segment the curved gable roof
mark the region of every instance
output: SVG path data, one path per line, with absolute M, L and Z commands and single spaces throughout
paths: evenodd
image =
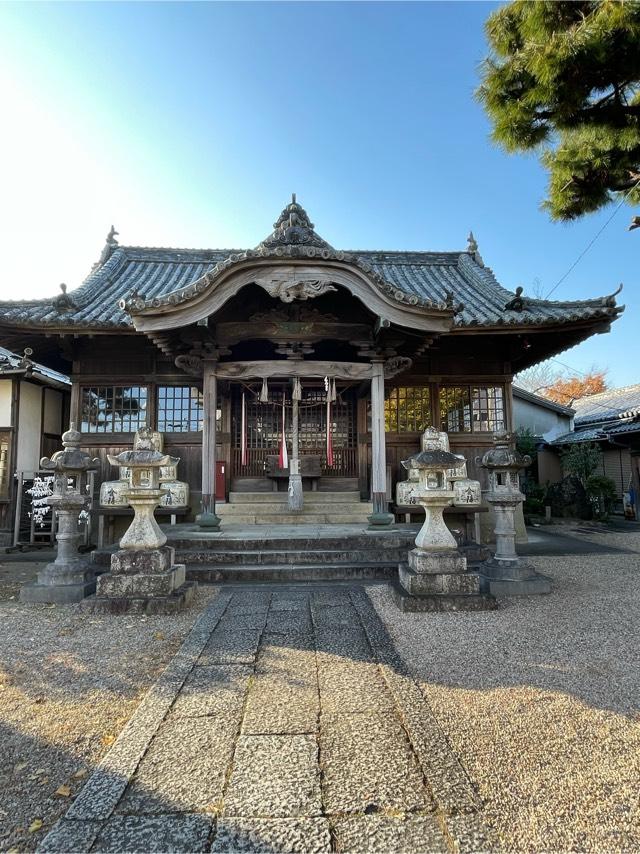
M 325 256 L 352 264 L 368 274 L 396 302 L 450 313 L 457 306 L 453 329 L 510 327 L 515 329 L 535 326 L 560 325 L 601 319 L 606 322 L 615 319 L 625 307 L 616 305 L 615 295 L 582 301 L 552 301 L 532 299 L 507 290 L 499 284 L 490 268 L 484 266 L 473 238 L 465 252 L 336 251 L 316 234 L 306 214 L 293 198 L 274 225 L 274 230 L 256 250 L 220 249 L 204 250 L 119 246 L 111 234 L 100 261 L 79 288 L 67 294 L 40 300 L 0 302 L 0 321 L 8 326 L 107 330 L 132 329 L 133 325 L 129 312 L 118 304 L 134 295 L 136 302 L 150 308 L 178 302 L 208 286 L 219 270 L 253 257 L 303 258 L 309 262 L 310 254 L 322 261 Z

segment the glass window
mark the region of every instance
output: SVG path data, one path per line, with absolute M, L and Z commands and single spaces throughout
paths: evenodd
M 486 386 L 443 386 L 440 390 L 440 405 L 441 429 L 447 432 L 494 432 L 505 428 L 504 403 L 504 391 L 502 386 Z
M 10 485 L 10 465 L 11 433 L 8 431 L 0 431 L 0 499 L 6 499 L 9 497 Z
M 387 390 L 385 397 L 385 428 L 387 432 L 405 433 L 410 432 L 422 432 L 432 424 L 431 397 L 429 386 L 416 387 L 400 387 Z
M 157 391 L 157 429 L 161 432 L 182 432 L 201 431 L 203 418 L 203 394 L 197 387 L 183 386 L 158 386 Z
M 147 423 L 147 388 L 143 386 L 96 386 L 94 387 L 83 387 L 81 391 L 81 431 L 92 433 L 135 432 Z

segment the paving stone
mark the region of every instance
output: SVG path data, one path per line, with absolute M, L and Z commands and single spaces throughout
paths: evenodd
M 102 822 L 92 821 L 80 821 L 68 820 L 63 818 L 56 823 L 38 847 L 38 852 L 53 852 L 64 854 L 71 852 L 88 852 L 101 830 Z
M 207 850 L 209 836 L 213 823 L 212 818 L 204 815 L 183 815 L 150 817 L 134 816 L 114 816 L 106 824 L 99 836 L 92 850 L 98 852 L 160 852 L 202 852 Z
M 231 665 L 194 667 L 184 685 L 171 710 L 171 717 L 193 717 L 207 715 L 216 715 L 235 712 L 240 713 L 252 671 L 252 667 Z
M 313 614 L 313 619 L 316 630 L 321 628 L 328 629 L 350 628 L 355 629 L 360 628 L 360 622 L 357 612 L 351 604 L 314 609 Z
M 328 714 L 322 713 L 320 723 L 320 759 L 323 772 L 323 798 L 326 814 L 363 813 L 367 811 L 407 811 L 430 808 L 430 800 L 423 783 L 422 775 L 402 728 L 394 715 L 389 713 L 375 714 Z
M 258 675 L 252 682 L 248 696 L 242 726 L 243 733 L 263 734 L 272 733 L 316 733 L 319 713 L 319 698 L 315 670 L 311 680 L 305 674 L 298 676 L 294 670 L 288 674 Z
M 217 628 L 212 634 L 197 662 L 198 665 L 237 664 L 253 664 L 256 656 L 260 638 L 260 630 L 253 629 L 234 631 L 224 628 Z
M 173 718 L 162 726 L 151 743 L 117 809 L 119 813 L 158 814 L 177 812 L 215 811 L 220 805 L 227 771 L 231 762 L 238 726 L 238 717 L 228 715 L 191 718 Z
M 308 609 L 300 610 L 275 611 L 270 609 L 267 619 L 266 630 L 269 633 L 283 635 L 312 635 L 312 626 L 311 619 Z
M 224 816 L 245 817 L 255 816 L 272 817 L 317 816 L 321 815 L 320 781 L 316 738 L 310 735 L 241 735 L 237 742 L 232 771 L 225 797 Z
M 320 591 L 314 591 L 311 598 L 311 606 L 314 611 L 325 608 L 343 607 L 351 604 L 350 596 L 348 591 L 328 590 L 322 590 Z
M 330 628 L 316 628 L 315 635 L 317 652 L 327 658 L 342 658 L 354 661 L 376 661 L 364 631 L 360 628 L 350 627 L 340 629 Z
M 269 612 L 294 611 L 303 610 L 307 611 L 310 600 L 310 594 L 286 595 L 275 593 L 272 599 Z
M 319 663 L 318 674 L 321 706 L 323 713 L 328 712 L 356 713 L 379 712 L 393 714 L 394 706 L 393 698 L 375 664 L 340 660 L 329 663 Z
M 264 628 L 267 615 L 267 611 L 261 608 L 257 610 L 250 610 L 244 613 L 232 613 L 226 612 L 220 621 L 219 626 L 221 630 L 233 632 L 252 630 L 261 630 Z
M 254 819 L 228 818 L 220 820 L 212 850 L 213 854 L 233 852 L 244 854 L 251 852 L 264 852 L 264 854 L 325 854 L 331 851 L 331 841 L 328 821 L 323 818 L 308 818 Z
M 237 602 L 232 602 L 225 612 L 225 616 L 230 617 L 237 617 L 262 613 L 266 614 L 269 609 L 269 602 L 258 602 L 238 600 Z
M 419 816 L 391 817 L 375 815 L 366 815 L 332 820 L 331 827 L 336 844 L 336 849 L 343 854 L 407 854 L 426 854 L 426 852 L 449 852 L 442 832 L 434 815 Z

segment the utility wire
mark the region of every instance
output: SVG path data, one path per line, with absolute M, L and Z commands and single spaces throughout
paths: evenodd
M 636 183 L 625 192 L 618 204 L 610 216 L 601 227 L 562 277 L 558 281 L 545 297 L 546 300 L 552 295 L 559 286 L 569 275 L 593 245 L 615 216 L 620 208 L 627 198 L 640 184 L 640 178 Z

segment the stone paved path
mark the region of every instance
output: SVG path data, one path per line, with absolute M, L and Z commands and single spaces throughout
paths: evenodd
M 288 587 L 222 588 L 67 813 L 43 841 L 40 851 L 136 851 L 401 852 L 486 850 L 494 845 L 481 820 L 481 805 L 418 688 L 400 660 L 362 587 Z

